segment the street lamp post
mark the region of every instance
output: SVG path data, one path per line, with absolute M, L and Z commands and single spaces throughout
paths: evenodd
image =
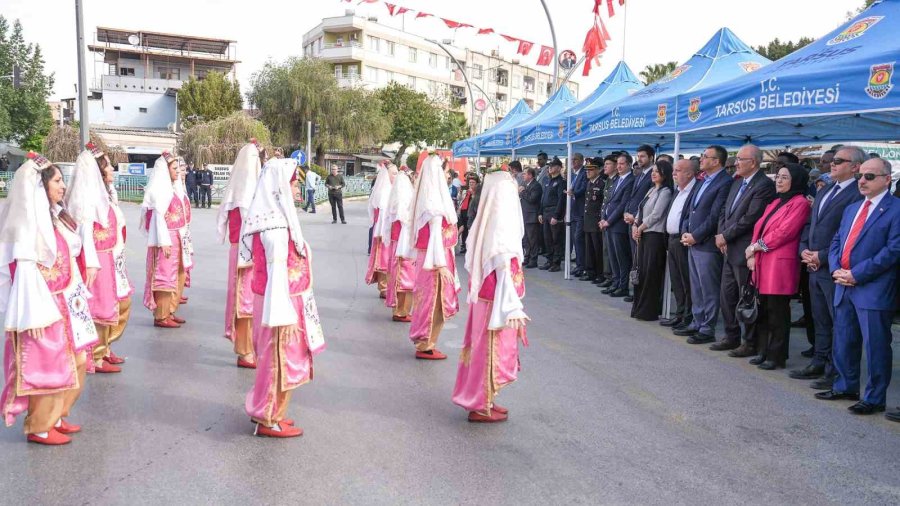
M 541 3 L 544 9 L 550 29 L 552 38 L 554 55 L 553 92 L 558 88 L 557 83 L 559 67 L 558 59 L 556 56 L 558 55 L 557 42 L 554 25 L 548 8 L 545 0 L 541 0 Z
M 75 0 L 77 43 L 78 84 L 79 115 L 81 143 L 83 147 L 89 142 L 89 133 L 90 127 L 88 114 L 87 91 L 85 69 L 84 44 L 83 12 L 82 7 L 82 0 Z

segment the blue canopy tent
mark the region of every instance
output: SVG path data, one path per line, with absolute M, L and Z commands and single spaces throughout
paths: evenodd
M 574 106 L 577 102 L 567 87 L 563 86 L 558 89 L 537 112 L 522 121 L 515 124 L 511 124 L 490 134 L 481 136 L 479 146 L 481 153 L 500 154 L 515 153 L 515 144 L 520 141 L 520 129 L 539 124 L 542 121 L 555 116 Z
M 660 146 L 674 144 L 676 129 L 675 117 L 680 105 L 678 96 L 704 87 L 712 86 L 752 72 L 770 63 L 741 40 L 728 28 L 721 28 L 706 44 L 689 59 L 663 78 L 628 97 L 599 109 L 587 111 L 580 115 L 574 115 L 569 119 L 575 126 L 570 133 L 570 141 L 576 149 L 592 152 L 602 149 L 633 149 L 641 143 Z
M 829 143 L 859 140 L 900 140 L 900 93 L 891 90 L 895 62 L 900 61 L 900 0 L 882 0 L 846 23 L 809 45 L 750 75 L 740 77 L 725 83 L 682 95 L 678 100 L 691 106 L 678 109 L 677 124 L 682 142 L 702 141 L 729 144 L 753 143 L 770 146 Z
M 621 60 L 611 72 L 588 97 L 566 111 L 534 124 L 530 121 L 517 127 L 516 137 L 522 140 L 514 146 L 517 155 L 535 155 L 542 151 L 558 155 L 566 154 L 566 146 L 569 134 L 569 128 L 574 127 L 575 123 L 568 120 L 572 117 L 586 114 L 590 111 L 594 110 L 598 111 L 606 105 L 631 95 L 644 87 L 625 62 Z
M 506 116 L 492 127 L 473 137 L 452 143 L 453 157 L 467 157 L 478 156 L 479 146 L 479 141 L 485 137 L 498 131 L 506 129 L 509 126 L 517 124 L 523 121 L 533 114 L 533 111 L 522 98 L 509 112 Z

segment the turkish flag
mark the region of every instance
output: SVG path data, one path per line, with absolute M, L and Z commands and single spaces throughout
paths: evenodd
M 583 72 L 583 76 L 588 76 L 593 62 L 599 65 L 599 58 L 606 48 L 606 44 L 596 20 L 593 27 L 587 32 L 583 47 L 585 55 L 585 60 Z
M 416 18 L 417 19 L 421 18 L 430 17 L 433 15 L 425 12 L 421 12 L 421 11 L 417 13 Z
M 501 37 L 510 42 L 519 42 L 520 40 L 518 38 L 502 34 L 501 33 Z
M 357 4 L 360 5 L 364 3 L 371 4 L 378 2 L 380 0 L 359 0 L 361 1 Z
M 458 22 L 444 18 L 441 18 L 442 20 L 448 28 L 455 29 L 468 27 L 472 27 L 472 25 L 467 24 Z
M 394 4 L 385 2 L 385 4 L 388 10 L 390 15 L 393 16 L 401 15 L 409 11 L 409 9 L 404 7 L 398 7 Z
M 478 35 L 484 35 L 494 33 L 494 29 L 490 28 L 482 28 L 478 30 Z
M 519 44 L 517 50 L 517 54 L 520 54 L 526 57 L 530 52 L 534 44 L 534 43 L 527 41 L 523 40 L 519 40 Z
M 550 64 L 553 60 L 554 52 L 553 48 L 542 45 L 541 48 L 539 57 L 535 65 L 542 66 L 546 66 Z

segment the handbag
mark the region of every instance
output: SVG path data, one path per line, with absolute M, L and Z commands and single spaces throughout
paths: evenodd
M 757 287 L 752 283 L 752 270 L 748 276 L 747 282 L 742 286 L 740 297 L 736 307 L 736 315 L 738 320 L 746 325 L 754 324 L 758 317 L 759 295 Z

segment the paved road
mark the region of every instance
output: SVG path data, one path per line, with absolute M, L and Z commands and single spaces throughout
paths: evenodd
M 436 364 L 414 360 L 406 325 L 393 323 L 374 290 L 362 282 L 366 264 L 364 202 L 346 204 L 350 225 L 331 225 L 327 205 L 315 215 L 301 214 L 305 235 L 313 246 L 316 295 L 328 335 L 328 350 L 317 358 L 315 381 L 297 390 L 289 412 L 307 432 L 301 439 L 281 441 L 253 437 L 242 403 L 254 373 L 235 368 L 230 343 L 222 337 L 227 249 L 214 239 L 215 210 L 196 210 L 193 231 L 197 253 L 189 304 L 182 313 L 189 323 L 179 331 L 158 332 L 136 294 L 134 315 L 117 352 L 129 356 L 124 374 L 91 376 L 71 420 L 86 427 L 67 448 L 54 449 L 25 444 L 20 423 L 0 432 L 0 502 L 10 504 L 335 504 L 339 503 L 624 504 L 897 504 L 900 500 L 900 427 L 879 417 L 857 418 L 847 413 L 846 404 L 816 401 L 806 383 L 788 379 L 784 371 L 765 373 L 741 361 L 685 344 L 656 325 L 631 321 L 622 302 L 601 298 L 596 288 L 544 272 L 529 271 L 526 305 L 533 322 L 529 331 L 532 346 L 523 352 L 520 381 L 504 390 L 501 402 L 511 410 L 510 422 L 489 427 L 466 423 L 465 412 L 450 402 L 465 313 L 448 324 L 440 345 L 453 359 Z M 143 288 L 144 238 L 137 232 L 138 208 L 128 204 L 130 272 L 140 294 Z M 789 365 L 800 365 L 798 337 Z M 900 392 L 894 387 L 889 401 L 900 403 Z

